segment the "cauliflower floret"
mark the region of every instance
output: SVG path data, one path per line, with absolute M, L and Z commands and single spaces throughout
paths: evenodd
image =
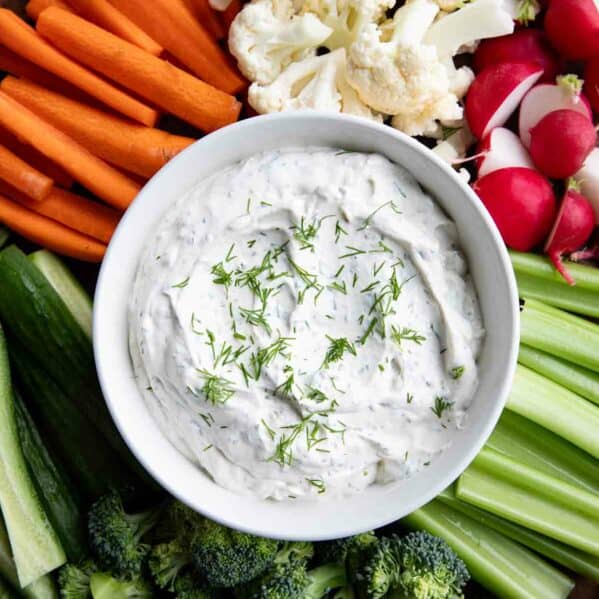
M 240 69 L 248 79 L 264 84 L 272 82 L 282 71 L 289 64 L 315 54 L 316 50 L 332 33 L 332 29 L 324 24 L 313 14 L 297 15 L 292 0 L 259 0 L 246 5 L 231 25 L 229 36 L 229 49 L 236 58 Z
M 364 25 L 371 23 L 377 23 L 384 17 L 387 10 L 393 7 L 395 0 L 303 0 L 302 13 L 312 13 L 319 17 L 321 21 L 333 30 L 331 35 L 325 42 L 326 47 L 332 50 L 342 47 L 348 48 Z
M 341 48 L 322 56 L 314 56 L 291 64 L 269 85 L 252 84 L 249 89 L 248 98 L 252 107 L 260 114 L 292 110 L 313 109 L 334 112 L 345 112 L 379 121 L 383 119 L 362 102 L 346 80 L 346 62 L 345 49 Z

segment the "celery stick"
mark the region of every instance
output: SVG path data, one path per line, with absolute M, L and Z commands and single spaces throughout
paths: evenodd
M 570 362 L 560 359 L 545 352 L 521 344 L 518 361 L 525 366 L 599 405 L 599 374 Z
M 508 399 L 507 408 L 549 430 L 589 453 L 599 459 L 599 407 L 598 407 L 559 385 L 523 366 L 518 365 L 511 394 Z
M 571 579 L 530 551 L 517 543 L 439 501 L 435 500 L 402 520 L 403 524 L 412 529 L 423 529 L 444 539 L 449 544 L 465 563 L 472 576 L 477 582 L 502 599 L 566 599 L 575 584 Z
M 495 430 L 487 442 L 486 446 L 515 460 L 543 471 L 564 481 L 595 493 L 599 493 L 599 462 L 587 453 L 544 428 L 506 409 Z
M 599 557 L 599 496 L 564 482 L 485 447 L 458 480 L 456 488 L 457 498 L 496 515 Z
M 521 342 L 536 349 L 541 350 L 599 373 L 599 326 L 587 320 L 569 314 L 536 301 L 525 298 L 525 303 L 521 313 Z M 595 300 L 599 303 L 599 294 Z
M 457 499 L 454 490 L 448 489 L 439 496 L 439 500 L 478 522 L 482 525 L 488 527 L 529 548 L 572 571 L 580 574 L 592 580 L 599 581 L 599 557 L 586 553 L 524 527 L 515 524 Z

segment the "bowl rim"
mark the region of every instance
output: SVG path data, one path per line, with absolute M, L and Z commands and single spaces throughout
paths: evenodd
M 496 398 L 483 424 L 479 423 L 476 439 L 460 459 L 452 463 L 452 467 L 422 494 L 409 513 L 430 501 L 455 481 L 474 459 L 487 441 L 503 412 L 516 370 L 520 331 L 518 290 L 514 273 L 507 249 L 495 224 L 476 194 L 452 167 L 418 141 L 386 125 L 355 116 L 317 111 L 302 111 L 258 116 L 235 123 L 203 137 L 181 152 L 148 181 L 134 201 L 137 206 L 153 193 L 159 182 L 169 177 L 171 171 L 191 153 L 201 153 L 204 146 L 235 134 L 242 135 L 252 128 L 276 126 L 279 121 L 298 121 L 298 126 L 307 121 L 328 121 L 341 128 L 345 122 L 372 130 L 379 134 L 394 138 L 395 142 L 406 145 L 457 183 L 465 197 L 486 225 L 486 233 L 497 251 L 510 299 L 510 346 L 506 363 L 501 366 L 503 375 L 501 383 L 495 394 Z M 135 457 L 149 474 L 171 495 L 212 520 L 251 534 L 287 540 L 324 540 L 349 536 L 368 530 L 383 527 L 401 518 L 400 507 L 383 518 L 368 518 L 363 515 L 327 531 L 326 523 L 322 522 L 323 531 L 314 530 L 310 535 L 296 531 L 280 532 L 266 521 L 262 527 L 245 522 L 243 516 L 227 514 L 227 506 L 209 507 L 183 493 L 169 480 L 164 472 L 152 463 L 152 458 L 141 451 L 132 437 L 129 422 L 110 393 L 111 377 L 105 358 L 111 349 L 103 346 L 105 319 L 110 317 L 102 307 L 104 295 L 109 292 L 111 271 L 119 266 L 115 248 L 126 238 L 133 219 L 132 211 L 128 210 L 121 220 L 109 245 L 99 273 L 94 299 L 93 322 L 93 348 L 99 380 L 108 409 L 119 432 Z M 181 460 L 189 461 L 176 450 Z M 256 153 L 265 151 L 258 146 Z M 135 260 L 139 262 L 139 251 Z

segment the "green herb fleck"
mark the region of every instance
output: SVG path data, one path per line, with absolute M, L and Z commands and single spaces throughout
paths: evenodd
M 190 279 L 189 275 L 188 277 L 179 283 L 171 286 L 173 288 L 186 288 L 189 283 Z
M 342 234 L 344 235 L 348 235 L 347 231 L 342 227 L 339 220 L 336 221 L 335 230 L 335 243 L 338 243 Z
M 434 401 L 434 405 L 431 409 L 434 414 L 439 418 L 441 418 L 446 410 L 450 409 L 454 402 L 449 401 L 444 398 L 440 396 L 436 396 Z
M 329 289 L 337 291 L 343 294 L 343 295 L 347 295 L 347 287 L 345 282 L 344 281 L 340 283 L 336 281 L 335 281 L 327 287 L 329 288 Z
M 307 482 L 318 490 L 318 494 L 324 494 L 326 491 L 326 486 L 324 482 L 320 479 L 310 479 L 306 478 Z
M 391 339 L 401 347 L 402 341 L 410 341 L 415 343 L 419 345 L 426 341 L 426 338 L 418 334 L 414 329 L 403 327 L 404 328 L 399 328 L 392 325 L 391 328 Z
M 202 392 L 208 402 L 215 406 L 224 404 L 234 395 L 235 391 L 233 382 L 217 375 L 206 370 L 198 370 L 199 373 L 204 382 L 202 389 Z
M 458 366 L 451 369 L 451 375 L 454 380 L 457 380 L 461 378 L 464 373 L 466 367 L 462 366 Z
M 357 355 L 355 347 L 348 339 L 343 337 L 339 338 L 333 338 L 327 335 L 326 337 L 330 342 L 329 348 L 328 348 L 323 361 L 322 367 L 327 368 L 333 363 L 338 362 L 343 359 L 344 354 L 347 352 L 355 356 Z

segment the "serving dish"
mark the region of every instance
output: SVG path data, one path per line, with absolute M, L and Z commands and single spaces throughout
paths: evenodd
M 454 481 L 481 449 L 497 422 L 509 392 L 516 363 L 519 337 L 517 288 L 507 252 L 494 223 L 474 193 L 453 170 L 416 141 L 388 127 L 354 117 L 311 112 L 262 116 L 226 127 L 200 140 L 168 164 L 146 185 L 123 218 L 111 242 L 99 276 L 94 307 L 94 351 L 101 384 L 110 412 L 129 447 L 148 472 L 175 497 L 216 521 L 249 533 L 290 540 L 319 540 L 343 537 L 390 523 L 422 506 Z M 408 169 L 456 222 L 481 304 L 487 334 L 480 360 L 480 385 L 469 414 L 469 424 L 454 441 L 452 446 L 422 471 L 407 480 L 387 486 L 373 486 L 361 494 L 344 498 L 275 502 L 236 495 L 214 484 L 201 470 L 180 454 L 166 439 L 150 415 L 137 388 L 128 349 L 128 303 L 140 253 L 167 208 L 198 181 L 220 169 L 259 152 L 281 147 L 329 146 L 364 152 L 377 152 Z

